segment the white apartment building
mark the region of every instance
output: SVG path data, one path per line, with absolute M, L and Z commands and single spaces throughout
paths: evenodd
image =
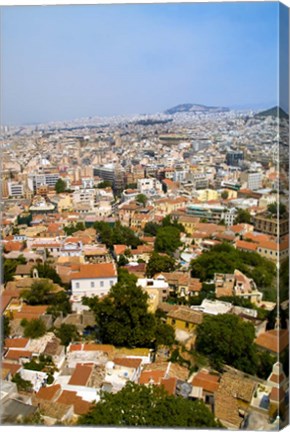
M 82 297 L 91 297 L 95 296 L 102 297 L 108 294 L 109 291 L 112 286 L 117 283 L 117 271 L 114 263 L 100 263 L 98 264 L 81 264 L 79 269 L 80 270 L 72 274 L 71 280 L 72 296 L 71 294 L 72 309 L 75 311 L 81 311 L 87 308 L 82 306 Z

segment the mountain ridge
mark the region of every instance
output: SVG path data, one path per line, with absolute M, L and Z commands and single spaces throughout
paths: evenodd
M 206 113 L 213 112 L 217 113 L 218 112 L 227 112 L 231 110 L 227 107 L 209 106 L 201 104 L 191 103 L 183 103 L 185 104 L 180 104 L 168 109 L 163 112 L 166 114 L 170 114 L 172 115 L 178 113 L 193 112 L 191 113 L 198 112 L 202 112 Z

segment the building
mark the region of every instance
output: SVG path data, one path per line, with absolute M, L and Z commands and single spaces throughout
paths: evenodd
M 217 204 L 211 204 L 204 203 L 200 204 L 193 204 L 189 205 L 186 209 L 186 213 L 193 216 L 206 220 L 211 223 L 218 223 L 224 221 L 226 225 L 230 226 L 234 224 L 236 213 L 236 209 L 233 208 L 229 209 L 223 205 Z
M 279 226 L 279 235 L 282 236 L 289 233 L 289 221 L 288 217 L 283 219 L 278 220 L 276 217 L 269 217 L 268 213 L 265 212 L 257 215 L 253 217 L 253 222 L 255 230 L 258 231 L 268 234 L 276 236 L 278 235 L 278 224 Z
M 227 152 L 226 157 L 226 161 L 227 165 L 232 166 L 239 166 L 240 164 L 244 159 L 244 155 L 242 151 L 235 150 L 231 150 Z
M 9 197 L 22 197 L 24 194 L 24 188 L 22 183 L 14 182 L 8 182 L 8 193 Z
M 262 179 L 263 177 L 261 172 L 245 172 L 241 173 L 241 183 L 246 183 L 245 188 L 252 190 L 257 190 L 261 188 L 262 186 Z
M 42 186 L 46 185 L 49 187 L 54 189 L 55 185 L 60 177 L 59 173 L 56 171 L 48 170 L 43 172 L 30 174 L 28 177 L 28 185 L 29 189 L 35 193 Z
M 115 265 L 112 263 L 101 263 L 97 264 L 81 264 L 78 271 L 71 274 L 71 285 L 72 293 L 71 300 L 74 311 L 82 310 L 82 304 L 81 306 L 82 297 L 90 297 L 97 296 L 102 297 L 108 294 L 109 291 L 112 286 L 117 283 L 117 271 Z
M 202 323 L 203 317 L 203 313 L 199 311 L 195 311 L 186 306 L 179 306 L 174 308 L 168 313 L 167 318 L 167 324 L 171 325 L 175 330 L 181 330 L 189 332 L 195 330 L 196 326 Z

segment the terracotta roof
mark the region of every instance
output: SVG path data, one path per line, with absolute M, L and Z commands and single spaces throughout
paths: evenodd
M 49 400 L 52 401 L 56 396 L 61 389 L 61 387 L 59 384 L 51 386 L 43 387 L 37 392 L 36 396 L 41 399 L 45 400 Z
M 31 358 L 33 353 L 27 350 L 23 350 L 9 349 L 5 356 L 5 360 L 18 360 L 21 358 Z
M 16 374 L 22 367 L 21 365 L 7 362 L 3 361 L 2 363 L 1 361 L 1 367 L 6 370 L 8 370 L 11 374 L 12 376 Z
M 191 383 L 193 386 L 202 387 L 204 391 L 205 391 L 213 393 L 217 391 L 219 387 L 219 377 L 215 375 L 212 375 L 208 373 L 201 371 L 194 376 L 194 377 Z
M 75 392 L 64 390 L 59 398 L 58 397 L 57 403 L 61 403 L 67 405 L 73 405 L 75 414 L 78 415 L 86 414 L 94 404 L 91 403 L 83 400 L 81 397 L 77 396 L 77 393 Z
M 161 380 L 164 376 L 165 372 L 164 370 L 143 370 L 141 373 L 139 381 L 140 384 L 148 384 L 152 383 L 156 384 L 160 384 Z
M 274 250 L 274 251 L 278 251 L 279 245 L 274 241 L 260 241 L 258 245 L 258 247 L 265 249 Z
M 123 366 L 129 368 L 137 369 L 141 365 L 142 361 L 141 359 L 133 358 L 119 357 L 118 359 L 117 357 L 113 360 L 116 365 Z
M 202 320 L 203 320 L 203 316 L 202 312 L 198 311 L 191 310 L 189 307 L 183 306 L 179 306 L 177 309 L 173 310 L 168 313 L 168 317 L 179 320 L 192 323 L 195 324 L 201 324 Z
M 12 251 L 21 251 L 24 247 L 24 246 L 23 242 L 13 241 L 9 241 L 5 243 L 4 246 L 5 251 L 9 252 Z
M 166 390 L 169 395 L 174 395 L 175 393 L 177 381 L 177 378 L 173 377 L 169 377 L 171 378 L 163 378 L 161 381 L 161 386 L 162 384 L 165 390 Z
M 113 264 L 111 263 L 101 263 L 99 264 L 81 264 L 80 267 L 80 271 L 73 274 L 72 275 L 72 280 L 79 279 L 92 279 L 117 277 L 117 272 Z
M 113 345 L 99 344 L 89 343 L 83 345 L 83 351 L 102 351 L 108 353 L 110 353 L 114 351 L 114 347 Z
M 272 373 L 268 379 L 268 381 L 273 382 L 277 384 L 278 384 L 282 383 L 285 379 L 286 378 L 284 373 L 279 374 L 281 375 L 277 375 L 273 373 Z
M 272 389 L 269 397 L 270 401 L 277 402 L 281 402 L 283 401 L 285 397 L 285 393 L 284 389 L 280 387 L 281 388 L 273 387 Z
M 30 275 L 30 273 L 35 264 L 31 263 L 26 263 L 28 264 L 21 265 L 21 264 L 16 267 L 15 275 Z
M 27 338 L 6 338 L 4 341 L 5 347 L 10 348 L 25 348 L 29 341 L 29 339 Z
M 255 243 L 244 241 L 242 240 L 238 240 L 236 243 L 236 247 L 240 249 L 252 251 L 256 251 L 258 247 L 259 246 Z
M 287 330 L 270 330 L 263 333 L 262 333 L 256 338 L 255 343 L 259 346 L 268 350 L 276 353 L 280 353 L 285 350 L 285 349 L 289 344 L 289 331 Z
M 87 383 L 91 375 L 92 371 L 92 366 L 77 364 L 77 365 L 68 383 L 69 385 L 86 386 Z
M 128 247 L 127 245 L 114 245 L 114 251 L 116 255 L 124 254 L 125 250 L 129 248 Z
M 16 319 L 24 319 L 24 318 L 28 320 L 37 319 L 39 318 L 46 313 L 48 306 L 37 306 L 23 305 L 21 311 L 13 311 L 13 318 Z

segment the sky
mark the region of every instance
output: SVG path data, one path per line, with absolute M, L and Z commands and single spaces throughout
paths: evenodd
M 104 116 L 159 112 L 181 103 L 198 103 L 208 105 L 236 107 L 270 107 L 279 103 L 278 82 L 279 44 L 279 2 L 249 3 L 140 4 L 134 5 L 44 6 L 2 7 L 1 52 L 2 124 L 23 124 L 65 120 L 93 116 Z M 288 110 L 286 99 L 280 91 L 280 103 Z

